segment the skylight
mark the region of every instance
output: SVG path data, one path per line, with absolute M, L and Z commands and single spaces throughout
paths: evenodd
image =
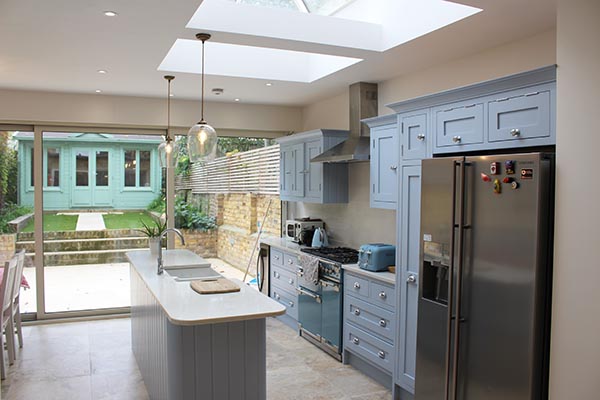
M 279 8 L 322 15 L 331 15 L 355 0 L 226 0 L 228 1 L 240 4 L 256 6 L 260 6 L 274 8 Z

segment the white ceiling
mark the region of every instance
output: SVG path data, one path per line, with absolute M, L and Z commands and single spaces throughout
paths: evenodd
M 167 2 L 163 0 L 106 0 L 98 1 L 64 0 L 43 1 L 35 0 L 1 0 L 0 8 L 0 88 L 86 93 L 94 93 L 97 88 L 104 94 L 135 96 L 165 96 L 166 84 L 162 77 L 166 73 L 156 70 L 176 39 L 192 39 L 199 30 L 186 27 L 202 0 L 180 0 Z M 271 87 L 265 86 L 266 80 L 211 75 L 206 77 L 207 100 L 232 101 L 235 97 L 249 103 L 304 105 L 339 92 L 355 81 L 377 82 L 430 65 L 470 54 L 551 29 L 556 25 L 556 0 L 461 0 L 455 2 L 481 8 L 483 12 L 384 52 L 336 48 L 335 55 L 363 58 L 363 61 L 311 83 L 274 81 Z M 211 42 L 266 46 L 283 49 L 333 54 L 331 46 L 238 34 L 207 31 L 214 34 Z M 176 98 L 199 99 L 200 78 L 197 74 L 177 73 L 172 87 Z M 218 97 L 211 94 L 210 88 L 225 88 L 225 93 Z M 102 15 L 105 10 L 115 10 L 119 15 L 113 18 Z M 108 70 L 104 75 L 97 73 L 99 69 Z

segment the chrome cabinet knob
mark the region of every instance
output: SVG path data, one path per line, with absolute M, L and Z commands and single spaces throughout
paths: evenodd
M 417 140 L 422 141 L 426 140 L 425 139 L 425 135 L 421 133 L 422 134 L 419 134 L 416 136 Z
M 409 283 L 415 283 L 416 281 L 417 280 L 415 275 L 411 274 L 407 277 L 406 282 Z
M 289 304 L 290 307 L 294 307 L 294 302 L 290 301 Z
M 293 264 L 293 260 L 292 259 L 288 259 L 288 264 L 291 264 L 289 265 Z
M 360 309 L 359 310 L 358 308 L 354 310 L 354 314 L 357 316 L 359 316 L 361 312 Z
M 353 286 L 355 290 L 356 288 L 357 290 L 361 288 L 359 287 L 361 287 L 359 282 L 355 282 Z
M 280 257 L 276 255 L 274 256 L 275 260 L 279 260 Z
M 516 128 L 515 129 L 511 129 L 510 134 L 512 135 L 510 136 L 516 137 L 520 136 L 521 132 L 520 133 L 520 129 Z
M 387 322 L 383 319 L 380 319 L 379 324 L 381 327 L 385 327 L 387 326 Z
M 392 165 L 391 167 L 390 165 L 390 169 L 394 171 L 396 171 L 398 167 L 396 165 Z
M 378 296 L 380 297 L 378 298 L 385 299 L 387 298 L 387 294 L 383 291 L 381 291 Z
M 385 359 L 385 352 L 383 351 L 379 351 L 378 354 L 379 358 L 384 359 Z
M 275 296 L 276 300 L 280 300 L 280 295 L 276 293 Z
M 359 343 L 359 339 L 355 337 L 356 338 L 352 338 L 354 339 L 352 340 L 355 345 L 358 345 Z
M 292 278 L 291 277 L 288 281 L 289 284 L 292 285 L 294 284 L 292 283 L 294 283 Z
M 274 277 L 278 279 L 280 276 L 281 275 L 277 272 L 274 272 Z
M 460 136 L 456 135 L 458 136 L 453 136 L 452 141 L 455 143 L 460 143 L 462 139 L 461 136 Z

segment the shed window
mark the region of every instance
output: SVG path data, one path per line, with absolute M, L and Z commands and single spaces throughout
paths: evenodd
M 151 187 L 151 151 L 147 150 L 126 150 L 124 153 L 124 177 L 125 187 Z
M 60 187 L 60 148 L 44 148 L 44 175 L 46 176 L 44 184 L 45 187 Z M 32 146 L 30 149 L 30 186 L 34 188 L 34 177 L 35 173 L 34 166 L 34 150 Z

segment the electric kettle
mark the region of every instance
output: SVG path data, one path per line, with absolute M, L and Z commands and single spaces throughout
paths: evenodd
M 313 237 L 311 247 L 315 248 L 328 247 L 329 245 L 327 235 L 324 229 L 322 228 L 316 228 Z

